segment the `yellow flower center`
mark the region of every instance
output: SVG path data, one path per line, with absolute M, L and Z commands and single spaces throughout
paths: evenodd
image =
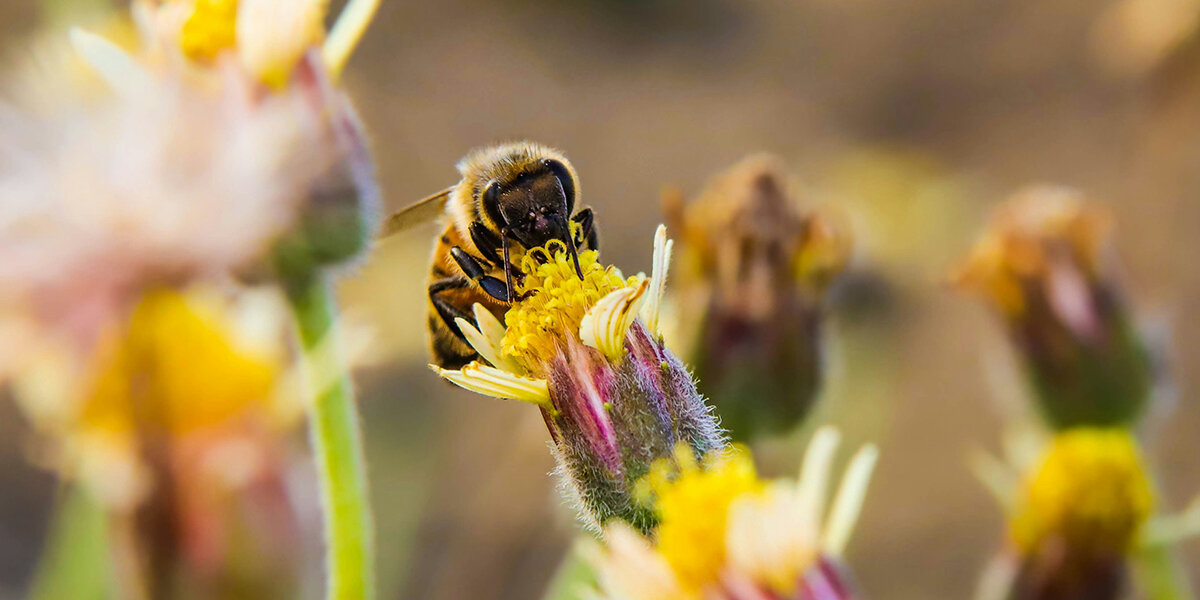
M 238 0 L 195 0 L 192 14 L 188 17 L 183 26 L 180 40 L 181 48 L 186 55 L 194 60 L 211 60 L 223 51 L 235 47 L 237 40 L 236 31 Z
M 185 55 L 196 61 L 211 61 L 224 51 L 235 51 L 242 67 L 269 86 L 278 89 L 285 86 L 297 64 L 308 49 L 321 43 L 324 33 L 323 23 L 328 6 L 328 0 L 195 0 L 190 15 L 183 23 L 179 43 Z
M 697 465 L 689 449 L 681 448 L 675 453 L 679 471 L 672 480 L 664 474 L 664 464 L 660 461 L 645 481 L 657 500 L 660 522 L 656 531 L 658 551 L 672 568 L 681 584 L 690 592 L 697 592 L 717 579 L 726 559 L 726 532 L 729 509 L 734 501 L 749 494 L 763 493 L 764 486 L 757 476 L 749 454 L 741 451 L 711 454 L 702 465 Z
M 268 410 L 280 369 L 277 358 L 257 349 L 249 349 L 235 341 L 226 318 L 211 306 L 195 302 L 175 291 L 148 292 L 135 310 L 125 330 L 112 332 L 101 344 L 96 371 L 81 416 L 81 428 L 86 431 L 125 434 L 139 427 L 155 427 L 178 434 L 222 423 L 253 409 Z
M 1026 481 L 1022 499 L 1011 527 L 1013 539 L 1023 552 L 1034 552 L 1043 541 L 1057 538 L 1077 550 L 1094 550 L 1100 552 L 1126 552 L 1133 546 L 1138 532 L 1151 513 L 1154 503 L 1153 493 L 1142 467 L 1136 442 L 1128 432 L 1120 429 L 1081 428 L 1058 434 L 1043 455 L 1040 464 Z
M 521 260 L 521 269 L 526 275 L 524 282 L 516 285 L 516 292 L 525 298 L 512 305 L 505 315 L 506 333 L 502 343 L 503 354 L 513 357 L 528 373 L 542 373 L 568 339 L 578 338 L 580 324 L 586 312 L 608 293 L 632 284 L 635 279 L 625 280 L 616 268 L 599 264 L 596 251 L 581 252 L 578 256 L 583 278 L 578 277 L 572 260 L 564 244 L 556 240 L 543 247 L 529 250 Z

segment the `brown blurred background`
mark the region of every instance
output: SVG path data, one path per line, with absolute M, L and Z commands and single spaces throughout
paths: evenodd
M 581 174 L 584 200 L 598 211 L 604 257 L 629 272 L 647 269 L 661 186 L 674 183 L 692 194 L 714 173 L 750 152 L 771 151 L 790 164 L 804 202 L 842 206 L 854 223 L 858 246 L 854 271 L 835 292 L 831 382 L 813 421 L 841 424 L 852 447 L 874 439 L 883 453 L 849 556 L 867 597 L 894 600 L 969 597 L 985 561 L 1004 540 L 1000 510 L 967 469 L 967 455 L 978 447 L 995 451 L 1007 415 L 987 363 L 1003 350 L 998 328 L 979 303 L 945 289 L 943 276 L 982 225 L 990 205 L 1027 182 L 1077 185 L 1116 212 L 1120 247 L 1136 307 L 1170 351 L 1178 384 L 1176 406 L 1159 408 L 1145 433 L 1161 479 L 1164 508 L 1181 509 L 1200 488 L 1200 409 L 1193 400 L 1200 364 L 1200 203 L 1200 42 L 1188 35 L 1197 15 L 1185 2 L 1085 0 L 788 0 L 387 0 L 345 76 L 372 134 L 389 207 L 394 209 L 455 182 L 454 163 L 473 146 L 522 137 L 564 148 Z M 377 359 L 358 373 L 378 528 L 381 598 L 536 598 L 552 574 L 575 528 L 553 489 L 545 431 L 535 409 L 467 394 L 440 382 L 425 367 L 423 330 L 429 230 L 381 245 L 365 266 L 347 276 L 342 290 L 350 321 L 375 330 Z M 0 411 L 0 598 L 20 597 L 40 548 L 54 481 L 24 461 L 22 421 L 7 401 Z M 20 60 L 22 35 L 38 27 L 42 7 L 32 0 L 0 3 L 0 21 L 9 56 Z M 808 431 L 768 447 L 764 455 L 784 465 L 795 460 Z M 1192 578 L 1200 578 L 1200 544 L 1184 551 Z

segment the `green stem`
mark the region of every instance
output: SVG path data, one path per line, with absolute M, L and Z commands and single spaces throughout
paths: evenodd
M 317 272 L 293 282 L 286 287 L 299 330 L 310 394 L 314 396 L 309 409 L 310 438 L 318 475 L 324 520 L 326 548 L 327 600 L 370 600 L 374 598 L 374 557 L 372 520 L 369 506 L 364 453 L 361 439 L 359 418 L 351 384 L 339 352 L 335 300 L 330 284 L 322 273 Z
M 73 485 L 64 489 L 56 508 L 48 540 L 28 598 L 32 600 L 102 600 L 108 597 L 111 584 L 106 536 L 106 516 L 102 508 L 81 487 Z
M 563 559 L 549 584 L 542 600 L 577 600 L 588 597 L 597 587 L 597 574 L 584 555 L 584 546 L 589 543 L 595 543 L 590 539 L 582 536 L 573 543 Z
M 1190 600 L 1193 596 L 1190 583 L 1169 545 L 1164 544 L 1145 548 L 1137 557 L 1135 567 L 1140 573 L 1139 582 L 1148 600 Z

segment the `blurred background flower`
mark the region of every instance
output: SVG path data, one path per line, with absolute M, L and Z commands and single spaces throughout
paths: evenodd
M 39 435 L 35 446 L 40 462 L 63 475 L 65 495 L 79 495 L 98 506 L 106 516 L 113 579 L 121 597 L 255 597 L 297 594 L 304 555 L 297 543 L 304 534 L 297 500 L 311 493 L 295 489 L 296 460 L 301 457 L 287 435 L 303 414 L 295 378 L 290 377 L 285 306 L 260 291 L 227 295 L 201 288 L 185 294 L 164 289 L 146 293 L 127 321 L 101 334 L 93 363 L 82 377 L 71 377 L 69 355 L 42 354 L 17 382 L 17 397 Z M 42 597 L 55 597 L 53 579 L 64 575 L 48 569 L 39 584 Z M 60 545 L 87 543 L 66 531 Z M 75 389 L 52 389 L 54 383 Z
M 1008 517 L 1008 542 L 983 575 L 978 599 L 1094 599 L 1135 597 L 1154 598 L 1191 597 L 1190 584 L 1171 553 L 1171 546 L 1194 535 L 1195 505 L 1175 515 L 1163 512 L 1139 443 L 1129 431 L 1119 428 L 1080 427 L 1060 431 L 1043 440 L 1028 439 L 1010 447 L 1010 465 L 978 455 L 975 469 L 996 495 Z
M 831 215 L 815 212 L 803 213 L 789 190 L 781 161 L 771 156 L 748 157 L 717 177 L 689 204 L 675 192 L 666 197 L 668 219 L 679 238 L 678 266 L 671 281 L 673 326 L 668 326 L 686 362 L 693 366 L 701 387 L 736 442 L 793 431 L 809 413 L 820 391 L 825 365 L 824 317 L 826 292 L 850 259 L 852 244 L 847 224 Z
M 304 394 L 321 394 L 343 378 L 310 376 L 300 386 L 293 365 L 290 312 L 276 288 L 273 304 L 233 319 L 234 305 L 250 293 L 235 281 L 275 268 L 293 277 L 300 263 L 344 262 L 366 246 L 364 206 L 374 205 L 373 168 L 352 110 L 330 79 L 347 56 L 323 53 L 322 4 L 246 2 L 233 12 L 207 2 L 136 2 L 126 18 L 114 8 L 110 21 L 133 20 L 139 39 L 107 38 L 76 28 L 59 33 L 74 53 L 53 54 L 58 61 L 20 72 L 22 105 L 5 106 L 0 192 L 0 320 L 22 350 L 6 350 L 0 375 L 33 422 L 39 459 L 62 476 L 58 521 L 32 592 L 40 596 L 150 598 L 291 596 L 314 584 L 305 567 L 301 509 L 315 506 L 308 489 L 298 490 L 308 506 L 297 505 L 290 429 L 305 408 Z M 297 254 L 309 218 L 320 211 L 322 225 L 350 226 L 351 249 L 331 230 Z M 220 32 L 236 18 L 241 64 L 232 63 Z M 340 344 L 327 326 L 318 340 L 305 339 L 307 352 Z M 295 11 L 312 11 L 313 27 L 298 30 L 287 17 Z M 77 587 L 59 584 L 77 571 L 101 574 Z M 345 253 L 323 252 L 330 239 Z M 104 83 L 95 87 L 79 69 Z M 80 530 L 97 537 L 80 541 Z M 317 360 L 338 356 L 327 350 Z M 338 372 L 323 364 L 319 373 Z
M 1120 283 L 1112 243 L 1110 215 L 1103 209 L 1086 203 L 1078 192 L 1064 188 L 1038 187 L 1024 190 L 997 209 L 991 223 L 953 277 L 957 285 L 983 297 L 1001 316 L 1024 365 L 1029 384 L 1050 427 L 1061 428 L 1085 425 L 1133 425 L 1149 402 L 1159 374 L 1129 312 Z
M 878 452 L 871 444 L 860 449 L 850 462 L 826 518 L 825 512 L 832 462 L 840 437 L 833 428 L 824 428 L 815 433 L 797 480 L 760 481 L 747 450 L 739 449 L 711 453 L 698 463 L 686 447 L 673 463 L 661 461 L 646 479 L 645 492 L 660 514 L 660 523 L 648 540 L 619 522 L 605 531 L 606 550 L 592 550 L 604 597 L 629 600 L 655 600 L 700 598 L 733 600 L 765 597 L 804 600 L 855 598 L 858 594 L 841 558 L 860 511 Z

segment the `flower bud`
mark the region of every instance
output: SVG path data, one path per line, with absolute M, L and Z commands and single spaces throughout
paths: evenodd
M 724 425 L 736 440 L 749 440 L 758 436 L 785 433 L 799 424 L 812 408 L 822 383 L 822 336 L 825 292 L 845 265 L 851 248 L 846 229 L 826 215 L 800 213 L 789 194 L 777 159 L 759 156 L 748 158 L 714 180 L 698 199 L 685 208 L 677 198 L 666 207 L 682 233 L 681 273 L 671 284 L 684 355 L 694 367 L 704 393 L 713 399 Z
M 336 160 L 314 183 L 302 205 L 294 228 L 276 244 L 276 267 L 285 275 L 306 273 L 313 268 L 341 264 L 360 256 L 368 247 L 376 232 L 381 204 L 381 196 L 374 162 L 363 127 L 348 97 L 334 86 L 318 52 L 313 50 L 300 62 L 292 83 L 299 87 L 320 123 L 321 138 L 316 142 L 328 145 Z
M 684 364 L 669 351 L 647 323 L 655 323 L 670 245 L 661 226 L 656 237 L 653 276 L 625 278 L 613 267 L 601 267 L 594 251 L 579 253 L 580 278 L 566 248 L 557 242 L 526 252 L 520 266 L 525 278 L 516 288 L 521 298 L 506 312 L 504 326 L 488 311 L 476 304 L 474 325 L 461 318 L 457 324 L 487 365 L 477 360 L 460 370 L 435 369 L 446 379 L 473 391 L 497 397 L 519 399 L 539 405 L 552 438 L 552 447 L 564 493 L 575 503 L 584 522 L 595 528 L 617 518 L 642 531 L 650 531 L 657 521 L 654 511 L 635 499 L 634 488 L 655 461 L 671 456 L 679 444 L 699 457 L 726 444 Z
M 1111 218 L 1107 212 L 1085 203 L 1077 192 L 1060 188 L 1040 187 L 1023 191 L 999 208 L 989 227 L 953 277 L 958 286 L 982 295 L 1003 318 L 1009 335 L 1020 353 L 1042 411 L 1051 426 L 1058 428 L 1086 425 L 1116 425 L 1132 423 L 1146 405 L 1156 375 L 1148 353 L 1135 328 L 1119 288 L 1111 253 Z

